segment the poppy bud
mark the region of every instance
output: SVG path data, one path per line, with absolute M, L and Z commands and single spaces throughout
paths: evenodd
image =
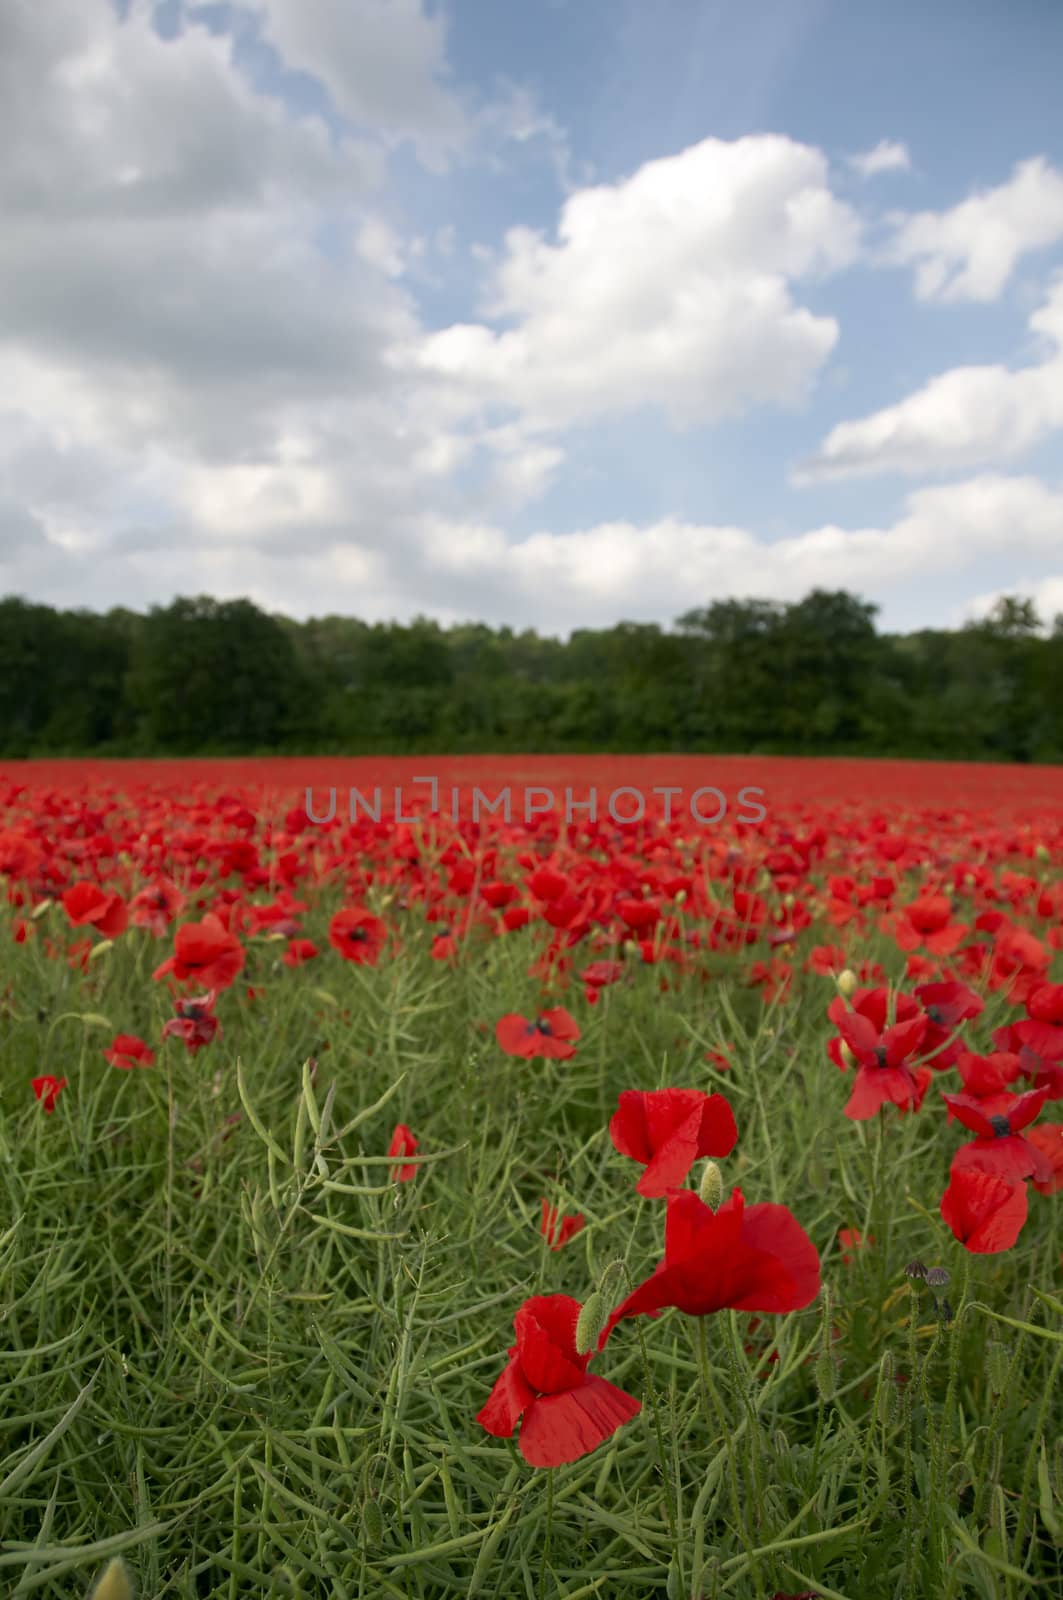
M 600 1279 L 597 1292 L 603 1305 L 609 1307 L 613 1305 L 617 1291 L 623 1280 L 625 1272 L 625 1264 L 622 1258 L 617 1258 L 606 1267 Z
M 92 1600 L 133 1600 L 133 1587 L 126 1567 L 121 1557 L 116 1556 L 109 1563 L 92 1595 Z
M 583 1305 L 578 1316 L 575 1333 L 575 1348 L 578 1355 L 584 1355 L 596 1345 L 606 1318 L 606 1310 L 600 1292 L 594 1292 Z
M 814 1152 L 810 1158 L 806 1170 L 806 1179 L 810 1186 L 817 1190 L 822 1190 L 827 1187 L 829 1180 L 829 1173 L 825 1164 L 819 1155 Z
M 836 977 L 836 986 L 840 994 L 846 998 L 851 997 L 858 985 L 856 974 L 850 969 L 846 968 Z
M 782 905 L 787 910 L 792 909 L 796 902 L 795 896 L 791 893 L 788 893 L 782 897 Z
M 1010 1361 L 1010 1354 L 1006 1346 L 996 1341 L 991 1341 L 986 1352 L 986 1371 L 990 1387 L 994 1394 L 1002 1394 L 1006 1388 Z
M 715 1161 L 706 1161 L 699 1188 L 699 1195 L 702 1202 L 714 1212 L 719 1208 L 723 1195 L 723 1185 L 721 1172 Z
M 1034 855 L 1037 860 L 1043 862 L 1049 862 L 1051 859 L 1051 852 L 1043 843 L 1039 843 L 1035 848 Z
M 681 906 L 685 904 L 688 897 L 686 889 L 680 889 L 675 897 L 675 903 L 677 906 Z
M 625 955 L 630 956 L 640 954 L 640 947 L 638 943 L 631 939 L 625 939 L 622 944 L 622 949 Z
M 367 1545 L 374 1546 L 379 1544 L 383 1538 L 384 1528 L 383 1517 L 379 1505 L 375 1499 L 371 1498 L 366 1501 L 362 1511 L 362 1524 L 363 1532 Z
M 836 1372 L 834 1360 L 831 1356 L 822 1352 L 815 1362 L 814 1371 L 814 1376 L 816 1388 L 821 1400 L 825 1401 L 833 1398 L 836 1391 Z
M 856 1063 L 856 1057 L 847 1043 L 843 1040 L 840 1045 L 840 1054 L 843 1061 L 847 1067 L 852 1068 Z

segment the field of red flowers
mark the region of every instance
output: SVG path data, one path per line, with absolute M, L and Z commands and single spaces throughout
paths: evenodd
M 150 1595 L 620 1595 L 1023 1596 L 1063 1582 L 1063 1312 L 1058 1198 L 1063 1177 L 1063 770 L 872 762 L 660 757 L 9 763 L 0 773 L 4 1216 L 0 1216 L 1 1383 L 0 1560 L 22 1592 L 69 1594 L 65 1577 L 125 1550 Z

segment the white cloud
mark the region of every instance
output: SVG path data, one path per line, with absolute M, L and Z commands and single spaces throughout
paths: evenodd
M 850 157 L 849 164 L 865 179 L 890 171 L 910 170 L 911 166 L 910 156 L 906 145 L 900 142 L 881 139 L 873 149 Z
M 1019 596 L 1033 600 L 1036 613 L 1041 620 L 1043 632 L 1050 630 L 1057 616 L 1063 616 L 1063 575 L 1059 574 L 1037 579 L 1022 576 L 1007 588 L 972 597 L 961 609 L 957 618 L 958 623 L 984 619 L 992 612 L 999 600 L 1005 596 Z
M 289 67 L 312 74 L 325 86 L 337 111 L 357 127 L 369 128 L 390 141 L 412 140 L 422 163 L 432 171 L 444 171 L 451 156 L 465 145 L 471 129 L 456 95 L 443 81 L 447 75 L 445 20 L 441 12 L 428 16 L 419 0 L 251 0 L 262 19 L 264 34 Z
M 1048 247 L 1063 238 L 1063 175 L 1040 156 L 1016 164 L 1009 181 L 995 188 L 979 192 L 947 211 L 892 215 L 894 234 L 887 257 L 896 264 L 915 264 L 915 293 L 920 300 L 989 302 L 998 298 L 1023 254 Z
M 1030 328 L 1046 341 L 1046 358 L 1037 365 L 1013 370 L 998 364 L 955 368 L 939 375 L 901 401 L 861 419 L 842 422 L 830 431 L 815 454 L 791 475 L 795 484 L 891 472 L 918 474 L 1013 460 L 1040 442 L 1050 432 L 1063 427 L 1063 278 L 1059 279 L 1046 303 L 1030 317 Z
M 711 138 L 672 157 L 649 161 L 624 181 L 570 194 L 560 213 L 557 245 L 527 227 L 510 228 L 484 316 L 515 321 L 513 329 L 499 333 L 482 323 L 457 324 L 418 340 L 393 357 L 398 371 L 438 374 L 465 393 L 471 410 L 488 403 L 516 410 L 531 429 L 548 430 L 648 406 L 660 407 L 680 427 L 741 414 L 757 404 L 787 406 L 799 403 L 837 342 L 838 324 L 795 303 L 790 283 L 845 267 L 860 250 L 858 217 L 830 193 L 824 155 L 781 136 L 756 135 L 728 143 Z

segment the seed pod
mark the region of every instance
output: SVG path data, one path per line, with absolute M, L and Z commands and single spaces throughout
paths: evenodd
M 904 1269 L 906 1277 L 915 1284 L 921 1281 L 925 1282 L 927 1277 L 927 1269 L 924 1263 L 917 1259 L 908 1263 Z
M 705 1163 L 699 1189 L 699 1194 L 701 1201 L 714 1212 L 719 1208 L 723 1194 L 723 1183 L 720 1169 L 715 1161 L 710 1160 Z
M 575 1346 L 577 1354 L 582 1356 L 595 1347 L 607 1317 L 606 1311 L 600 1292 L 594 1292 L 582 1306 L 577 1319 L 575 1335 Z
M 928 1286 L 937 1295 L 939 1291 L 945 1289 L 951 1281 L 951 1274 L 944 1267 L 934 1267 L 927 1270 L 925 1280 Z

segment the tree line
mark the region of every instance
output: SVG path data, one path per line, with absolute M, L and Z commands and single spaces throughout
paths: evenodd
M 721 599 L 679 616 L 672 627 L 624 621 L 605 629 L 575 631 L 567 641 L 474 623 L 444 627 L 421 616 L 404 625 L 330 616 L 301 622 L 266 613 L 246 599 L 179 598 L 144 615 L 126 609 L 61 611 L 14 596 L 0 600 L 0 756 L 543 752 L 688 752 L 851 755 L 1051 762 L 1063 761 L 1063 614 L 1047 630 L 1029 599 L 1006 596 L 985 619 L 954 630 L 878 633 L 875 606 L 844 591 L 816 590 L 797 603 Z

